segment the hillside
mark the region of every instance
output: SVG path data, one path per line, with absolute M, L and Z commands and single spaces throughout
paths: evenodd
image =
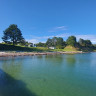
M 79 51 L 79 48 L 76 48 L 71 46 L 67 46 L 63 49 L 54 49 L 50 51 L 53 51 L 62 52 L 60 51 L 64 52 L 75 52 Z
M 64 49 L 64 51 L 79 51 L 79 48 L 77 48 L 70 46 L 66 46 Z
M 38 52 L 42 52 L 46 51 L 45 52 L 50 50 L 48 48 L 40 47 L 29 47 L 21 46 L 17 46 L 5 44 L 0 44 L 0 51 L 22 51 L 33 52 L 33 51 Z

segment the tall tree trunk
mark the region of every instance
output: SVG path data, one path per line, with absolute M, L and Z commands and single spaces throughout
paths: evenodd
M 13 45 L 15 45 L 14 39 L 13 41 Z
M 14 36 L 13 34 L 13 45 L 15 45 L 15 41 Z
M 13 40 L 13 44 L 14 46 L 14 42 Z

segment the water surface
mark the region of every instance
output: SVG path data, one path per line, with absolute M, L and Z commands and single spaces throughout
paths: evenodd
M 88 54 L 83 54 L 65 55 L 48 55 L 38 56 L 12 57 L 0 57 L 0 96 L 96 96 L 96 53 L 86 53 Z

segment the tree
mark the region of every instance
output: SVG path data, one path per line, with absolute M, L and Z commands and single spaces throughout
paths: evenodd
M 63 46 L 63 41 L 64 43 L 63 38 L 59 37 L 58 37 L 57 40 L 57 45 L 59 45 Z
M 13 24 L 11 25 L 5 30 L 3 34 L 5 35 L 2 37 L 2 38 L 5 43 L 10 42 L 14 43 L 12 44 L 14 45 L 18 43 L 22 43 L 20 42 L 24 41 L 24 39 L 22 35 L 21 31 L 18 27 L 17 25 Z
M 55 48 L 57 44 L 57 40 L 58 38 L 57 37 L 53 37 L 52 40 L 52 44 Z
M 52 46 L 52 39 L 48 38 L 46 42 L 46 45 L 49 46 L 47 47 Z
M 84 40 L 80 38 L 79 40 L 79 44 L 84 47 L 92 47 L 92 42 L 89 40 Z
M 80 38 L 79 41 L 80 46 L 85 46 L 85 40 L 84 40 Z
M 92 47 L 92 42 L 89 40 L 85 40 L 85 46 L 88 47 Z
M 68 46 L 69 45 L 70 45 L 75 47 L 77 43 L 76 41 L 76 37 L 74 36 L 69 36 L 66 42 Z
M 62 39 L 64 38 L 58 37 L 57 40 L 56 48 L 61 49 L 63 49 L 66 45 L 64 40 Z
M 40 42 L 35 45 L 38 47 L 46 47 L 46 43 L 45 43 Z
M 66 45 L 66 44 L 63 39 L 64 38 L 58 37 L 53 37 L 51 40 L 49 37 L 46 43 L 47 46 L 49 47 L 53 46 L 60 49 L 64 48 Z

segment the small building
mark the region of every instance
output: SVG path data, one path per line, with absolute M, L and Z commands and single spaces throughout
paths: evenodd
M 33 47 L 33 43 L 31 43 L 27 46 L 29 47 Z
M 33 44 L 33 47 L 37 47 L 36 44 Z
M 33 43 L 29 43 L 29 44 L 24 45 L 27 47 L 33 47 Z
M 56 49 L 56 47 L 49 47 L 49 49 Z
M 27 43 L 25 46 L 26 47 L 28 47 Z

